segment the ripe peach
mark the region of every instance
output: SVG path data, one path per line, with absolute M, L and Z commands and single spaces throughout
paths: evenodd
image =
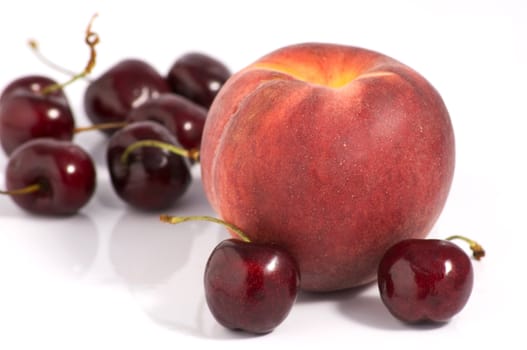
M 447 108 L 437 91 L 416 71 L 386 55 L 360 48 L 332 44 L 307 43 L 281 48 L 263 57 L 231 77 L 224 86 L 211 106 L 203 135 L 201 153 L 202 179 L 209 202 L 222 218 L 238 226 L 255 242 L 273 242 L 285 248 L 298 260 L 301 273 L 301 289 L 315 291 L 329 291 L 357 286 L 373 281 L 378 264 L 384 252 L 396 242 L 406 238 L 421 238 L 427 236 L 442 210 L 449 191 L 454 170 L 455 156 L 454 134 Z

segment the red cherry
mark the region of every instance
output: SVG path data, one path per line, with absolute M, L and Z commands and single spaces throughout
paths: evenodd
M 142 60 L 134 59 L 127 59 L 119 62 L 99 77 L 91 82 L 86 89 L 84 97 L 84 107 L 87 115 L 93 124 L 121 122 L 125 121 L 131 109 L 139 106 L 151 98 L 158 97 L 160 94 L 169 92 L 169 86 L 161 75 L 151 66 Z M 111 134 L 116 130 L 106 129 L 104 133 Z
M 75 124 L 72 112 L 65 96 L 57 91 L 51 94 L 42 94 L 38 87 L 36 92 L 30 89 L 23 88 L 13 89 L 11 83 L 10 92 L 4 94 L 0 102 L 0 139 L 2 147 L 7 155 L 11 154 L 17 147 L 28 141 L 36 138 L 49 137 L 61 140 L 72 140 Z
M 217 59 L 202 53 L 192 52 L 194 53 L 188 53 L 176 60 L 170 69 L 167 78 L 173 92 L 183 96 L 199 104 L 208 109 L 220 89 L 224 84 L 231 74 L 228 68 Z
M 94 193 L 96 186 L 96 176 L 95 167 L 90 155 L 78 146 L 68 141 L 63 141 L 47 138 L 42 138 L 29 141 L 22 145 L 13 152 L 7 164 L 6 179 L 7 194 L 10 194 L 15 203 L 26 210 L 37 214 L 54 215 L 70 215 L 75 213 L 88 203 Z M 15 193 L 26 188 L 34 189 L 22 194 Z
M 124 123 L 115 123 L 99 124 L 86 127 L 76 128 L 73 114 L 68 102 L 67 98 L 62 89 L 53 90 L 48 93 L 43 93 L 42 89 L 51 86 L 58 86 L 53 80 L 42 77 L 36 76 L 22 78 L 15 81 L 6 88 L 0 99 L 0 142 L 6 154 L 10 154 L 18 147 L 29 140 L 48 137 L 60 140 L 71 141 L 76 133 L 94 129 L 116 129 L 122 127 Z M 48 83 L 52 85 L 43 85 Z
M 382 301 L 393 315 L 399 319 L 410 323 L 427 322 L 425 321 L 443 322 L 448 320 L 461 311 L 467 302 L 471 293 L 473 284 L 473 271 L 471 262 L 468 256 L 461 248 L 447 240 L 429 239 L 407 239 L 395 244 L 384 255 L 378 267 L 378 285 Z
M 183 97 L 173 94 L 163 94 L 157 98 L 151 99 L 140 106 L 131 110 L 127 120 L 133 122 L 145 120 L 149 120 L 157 122 L 165 126 L 177 139 L 183 148 L 190 149 L 199 149 L 204 125 L 207 115 L 207 110 L 204 108 Z
M 191 180 L 189 165 L 184 157 L 158 147 L 140 147 L 136 149 L 128 148 L 142 140 L 154 140 L 173 145 L 178 144 L 174 136 L 163 126 L 152 121 L 142 121 L 130 124 L 121 129 L 111 136 L 107 150 L 106 159 L 113 187 L 120 198 L 129 204 L 142 210 L 159 210 L 168 208 L 176 203 L 189 187 Z M 129 151 L 125 160 L 122 155 Z
M 267 333 L 271 331 L 284 321 L 295 302 L 299 286 L 299 272 L 295 261 L 288 253 L 277 247 L 270 245 L 245 242 L 238 239 L 230 239 L 222 241 L 213 251 L 206 264 L 204 279 L 206 301 L 212 314 L 220 324 L 231 329 L 237 329 L 253 333 Z
M 294 258 L 286 251 L 280 247 L 270 244 L 250 242 L 249 238 L 236 226 L 216 218 L 205 216 L 192 216 L 182 217 L 161 215 L 161 221 L 175 224 L 192 220 L 204 220 L 214 222 L 226 226 L 239 238 L 228 239 L 221 242 L 214 248 L 207 262 L 204 275 L 204 282 L 206 302 L 212 314 L 219 323 L 227 328 L 260 334 L 270 332 L 284 321 L 289 313 L 296 299 L 300 284 L 300 275 L 298 266 Z

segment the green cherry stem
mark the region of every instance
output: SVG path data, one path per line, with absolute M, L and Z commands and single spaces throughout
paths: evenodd
M 12 190 L 6 191 L 0 190 L 0 194 L 5 195 L 21 195 L 30 194 L 38 191 L 41 189 L 41 185 L 37 183 L 38 184 L 33 184 L 23 188 Z
M 461 240 L 469 244 L 469 246 L 472 251 L 473 256 L 476 260 L 480 260 L 481 258 L 485 256 L 485 251 L 481 245 L 475 241 L 464 236 L 458 235 L 454 235 L 450 236 L 445 239 L 450 241 L 457 239 Z
M 40 50 L 38 42 L 34 39 L 29 39 L 28 41 L 28 45 L 38 59 L 43 63 L 54 70 L 62 73 L 63 74 L 70 76 L 75 76 L 77 73 L 58 65 L 49 59 L 45 56 L 44 56 Z
M 95 47 L 100 41 L 99 37 L 97 33 L 93 32 L 91 28 L 94 20 L 97 16 L 97 14 L 94 14 L 91 19 L 87 27 L 85 37 L 85 42 L 88 46 L 90 50 L 90 54 L 88 62 L 82 72 L 74 75 L 67 81 L 63 83 L 59 83 L 50 85 L 42 89 L 41 93 L 44 95 L 54 92 L 61 89 L 79 79 L 84 78 L 91 73 L 96 63 L 96 52 Z M 30 46 L 35 49 L 38 47 L 35 40 L 30 41 Z
M 82 127 L 78 127 L 73 130 L 74 133 L 78 133 L 88 131 L 96 130 L 113 129 L 121 128 L 126 126 L 130 123 L 126 122 L 109 122 L 107 123 L 101 123 L 89 126 Z
M 233 224 L 229 223 L 225 221 L 214 217 L 208 216 L 180 216 L 160 215 L 160 221 L 172 224 L 177 224 L 188 221 L 207 221 L 216 223 L 224 226 L 233 231 L 241 240 L 246 242 L 250 242 L 250 240 L 246 234 L 239 228 Z
M 175 146 L 175 145 L 157 140 L 145 139 L 133 143 L 128 146 L 125 150 L 121 156 L 121 161 L 126 164 L 131 153 L 139 148 L 146 147 L 156 147 L 176 154 L 190 159 L 195 161 L 199 161 L 199 151 L 194 149 L 189 150 L 179 147 Z

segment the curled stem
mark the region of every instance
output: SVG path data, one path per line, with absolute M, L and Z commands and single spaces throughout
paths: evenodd
M 162 149 L 176 154 L 190 159 L 195 161 L 199 161 L 199 151 L 194 149 L 187 150 L 169 143 L 163 142 L 158 140 L 144 139 L 133 143 L 127 147 L 121 156 L 121 162 L 126 164 L 131 153 L 139 148 L 146 147 L 154 147 Z
M 479 260 L 483 257 L 485 256 L 485 251 L 481 245 L 475 241 L 464 236 L 458 235 L 453 235 L 448 237 L 445 239 L 451 241 L 457 239 L 462 240 L 469 244 L 469 246 L 472 251 L 472 255 L 474 259 Z
M 37 183 L 36 183 L 23 188 L 12 190 L 5 190 L 7 191 L 0 190 L 0 194 L 5 195 L 19 195 L 30 194 L 38 191 L 41 189 L 41 185 Z
M 42 89 L 42 94 L 46 95 L 47 94 L 51 93 L 63 88 L 68 85 L 81 78 L 83 78 L 90 74 L 96 62 L 96 53 L 95 46 L 100 42 L 99 37 L 97 33 L 93 32 L 91 28 L 94 20 L 97 16 L 97 14 L 94 14 L 91 19 L 87 27 L 85 37 L 85 42 L 88 46 L 90 50 L 90 54 L 88 62 L 85 67 L 81 73 L 75 74 L 67 81 L 63 83 L 53 84 Z M 37 42 L 33 41 L 33 45 Z M 31 40 L 30 45 L 31 47 Z
M 208 221 L 220 224 L 226 227 L 235 233 L 241 240 L 246 242 L 250 242 L 250 240 L 246 234 L 242 230 L 236 226 L 223 220 L 209 216 L 180 216 L 160 215 L 160 221 L 172 224 L 176 224 L 188 221 Z

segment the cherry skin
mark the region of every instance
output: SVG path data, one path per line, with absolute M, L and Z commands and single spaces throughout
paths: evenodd
M 90 155 L 77 145 L 69 141 L 64 141 L 48 138 L 39 138 L 25 143 L 15 150 L 10 157 L 7 165 L 6 176 L 6 187 L 9 192 L 37 184 L 39 189 L 31 193 L 11 195 L 14 202 L 22 208 L 33 213 L 47 215 L 71 215 L 79 211 L 93 196 L 96 186 L 96 173 L 94 164 Z
M 2 95 L 0 102 L 0 140 L 2 147 L 7 155 L 11 154 L 17 147 L 32 139 L 44 137 L 49 137 L 61 140 L 72 140 L 74 132 L 75 123 L 73 115 L 67 99 L 61 88 L 48 93 L 42 93 L 42 88 L 53 81 L 43 77 L 36 76 L 23 78 L 13 82 L 7 86 Z
M 187 190 L 191 181 L 191 176 L 188 162 L 184 157 L 156 147 L 141 147 L 131 152 L 126 162 L 123 161 L 122 156 L 127 147 L 140 140 L 156 140 L 171 144 L 178 145 L 177 140 L 164 126 L 152 121 L 141 121 L 127 125 L 112 135 L 109 141 L 106 157 L 111 180 L 114 190 L 121 199 L 135 208 L 147 211 L 154 211 L 168 208 L 174 205 L 177 201 Z
M 228 68 L 218 60 L 202 53 L 192 52 L 184 55 L 175 61 L 168 73 L 167 80 L 173 92 L 183 96 L 199 104 L 208 109 L 220 89 L 224 84 L 231 74 Z
M 296 299 L 299 287 L 300 277 L 298 267 L 291 255 L 280 248 L 270 245 L 243 241 L 235 238 L 225 240 L 219 243 L 212 252 L 206 264 L 204 279 L 206 301 L 212 314 L 218 322 L 227 328 L 261 334 L 269 332 L 282 323 L 290 311 Z
M 176 138 L 182 146 L 187 149 L 199 149 L 204 125 L 207 115 L 207 110 L 202 107 L 183 97 L 173 94 L 162 94 L 158 98 L 147 101 L 140 106 L 131 110 L 127 120 L 133 122 L 144 120 L 151 120 L 159 123 L 165 126 Z
M 461 311 L 467 302 L 471 293 L 473 284 L 473 270 L 469 256 L 455 244 L 446 240 L 432 239 L 408 239 L 399 242 L 387 250 L 378 267 L 378 286 L 382 300 L 390 312 L 397 318 L 408 323 L 433 322 L 445 322 Z
M 154 68 L 144 61 L 136 59 L 126 59 L 119 62 L 89 84 L 85 92 L 84 99 L 84 107 L 87 115 L 93 124 L 121 122 L 125 121 L 128 114 L 131 109 L 137 107 L 149 99 L 170 91 L 168 84 L 164 79 Z M 103 131 L 109 135 L 115 132 L 115 129 L 107 129 Z
M 0 103 L 6 98 L 10 96 L 13 92 L 20 91 L 32 92 L 38 95 L 41 94 L 43 89 L 50 86 L 59 84 L 54 80 L 45 76 L 39 75 L 29 75 L 27 76 L 21 77 L 13 81 L 5 87 L 0 96 Z M 63 89 L 56 89 L 46 94 L 46 95 L 62 101 L 64 104 L 69 105 L 69 103 Z

